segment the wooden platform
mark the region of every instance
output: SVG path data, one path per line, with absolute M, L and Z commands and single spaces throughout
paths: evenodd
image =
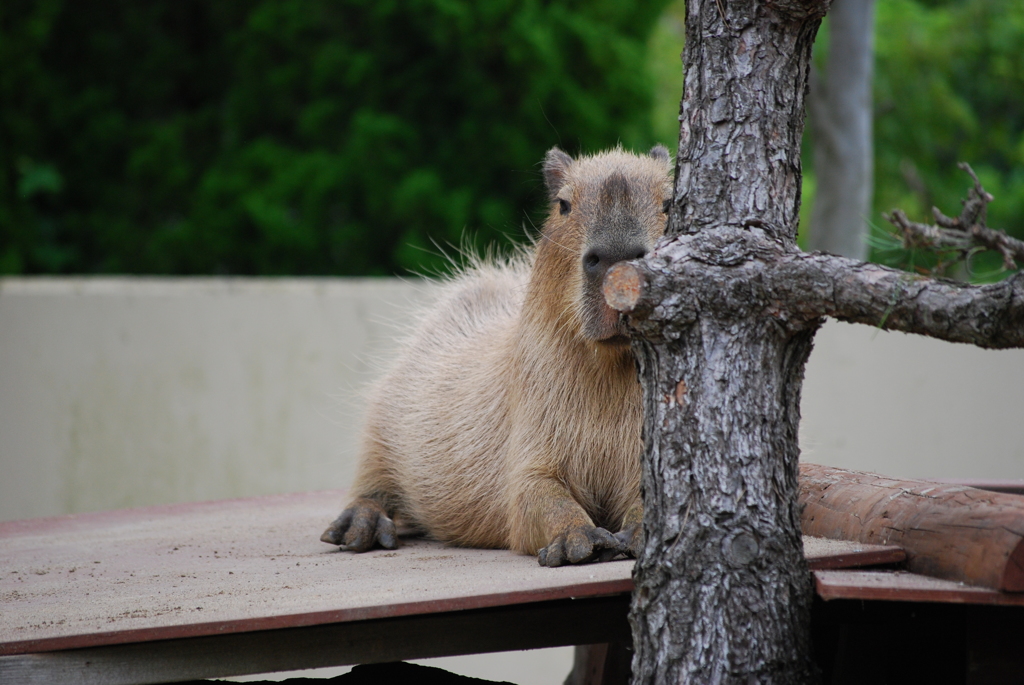
M 499 550 L 458 549 L 423 540 L 407 540 L 401 549 L 354 555 L 321 543 L 317 537 L 341 505 L 343 493 L 330 491 L 0 523 L 0 682 L 152 683 L 280 670 L 468 653 L 629 640 L 625 616 L 632 587 L 630 560 L 553 569 L 540 567 L 534 558 Z M 899 562 L 905 557 L 899 548 L 806 538 L 804 547 L 822 599 L 857 598 L 869 587 L 875 599 L 906 599 L 907 574 L 899 575 L 828 570 Z M 934 581 L 924 601 L 1022 604 L 1004 594 Z

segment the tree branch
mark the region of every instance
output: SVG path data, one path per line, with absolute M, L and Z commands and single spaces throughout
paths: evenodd
M 898 229 L 905 248 L 923 248 L 939 251 L 956 251 L 961 253 L 961 258 L 965 258 L 977 248 L 997 251 L 1002 255 L 1004 269 L 1011 270 L 1017 268 L 1017 264 L 1024 264 L 1024 242 L 1008 236 L 1005 232 L 986 227 L 987 204 L 995 198 L 985 191 L 973 169 L 965 162 L 957 165 L 972 177 L 974 185 L 968 192 L 968 196 L 963 202 L 963 209 L 959 217 L 947 217 L 936 207 L 931 208 L 937 224 L 931 225 L 910 221 L 904 212 L 898 209 L 884 217 Z
M 793 305 L 799 305 L 805 316 L 816 313 L 849 322 L 869 324 L 884 329 L 924 335 L 952 342 L 970 343 L 985 348 L 1005 348 L 1024 347 L 1024 272 L 999 283 L 979 286 L 920 276 L 883 266 L 821 254 L 805 254 L 787 260 L 773 280 Z
M 685 236 L 664 245 L 644 261 L 621 263 L 609 271 L 604 284 L 605 300 L 616 310 L 630 314 L 630 324 L 647 337 L 657 330 L 664 337 L 696 320 L 703 311 L 734 317 L 770 318 L 794 332 L 818 325 L 822 316 L 989 348 L 1024 347 L 1024 271 L 996 284 L 977 286 L 916 275 L 888 267 L 821 253 L 806 254 L 795 249 L 784 249 L 759 230 L 725 227 L 695 236 Z M 671 283 L 675 293 L 667 298 L 657 297 Z

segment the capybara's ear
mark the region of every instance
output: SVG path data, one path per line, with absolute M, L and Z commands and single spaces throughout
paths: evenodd
M 547 152 L 544 160 L 543 167 L 544 179 L 548 193 L 549 199 L 554 200 L 564 184 L 569 167 L 573 164 L 573 159 L 566 153 L 556 146 Z
M 670 160 L 670 154 L 666 147 L 660 144 L 656 144 L 649 152 L 649 156 L 653 158 L 668 163 Z

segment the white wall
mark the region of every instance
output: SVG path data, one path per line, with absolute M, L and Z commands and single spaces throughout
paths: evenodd
M 802 404 L 801 442 L 802 458 L 807 461 L 910 478 L 1001 479 L 1024 480 L 1024 350 L 988 350 L 907 334 L 881 331 L 869 326 L 828 322 L 819 333 L 806 370 Z
M 396 280 L 105 279 L 0 279 L 0 520 L 143 505 L 347 486 L 352 476 L 360 406 L 359 390 L 374 374 L 373 358 L 387 356 L 395 326 L 423 290 Z
M 375 374 L 373 359 L 384 361 L 411 304 L 423 301 L 428 290 L 422 283 L 363 279 L 7 279 L 0 279 L 0 520 L 153 504 L 347 486 L 353 472 L 361 388 Z M 820 332 L 806 373 L 801 438 L 806 460 L 903 476 L 1024 479 L 1024 433 L 1019 426 L 1024 406 L 1024 350 L 988 351 L 859 326 L 830 323 Z

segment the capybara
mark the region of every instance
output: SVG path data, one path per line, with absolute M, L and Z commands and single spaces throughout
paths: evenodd
M 320 538 L 350 551 L 397 547 L 396 519 L 438 540 L 462 546 L 510 549 L 538 556 L 541 565 L 556 566 L 637 554 L 641 543 L 642 507 L 639 490 L 642 415 L 641 394 L 628 338 L 617 313 L 606 305 L 601 292 L 602 278 L 612 264 L 642 257 L 665 231 L 667 201 L 671 195 L 669 153 L 658 145 L 645 155 L 634 155 L 618 149 L 574 159 L 556 147 L 548 152 L 542 167 L 551 210 L 534 245 L 507 260 L 480 260 L 441 286 L 439 300 L 425 310 L 387 375 L 372 389 L 352 503 Z

